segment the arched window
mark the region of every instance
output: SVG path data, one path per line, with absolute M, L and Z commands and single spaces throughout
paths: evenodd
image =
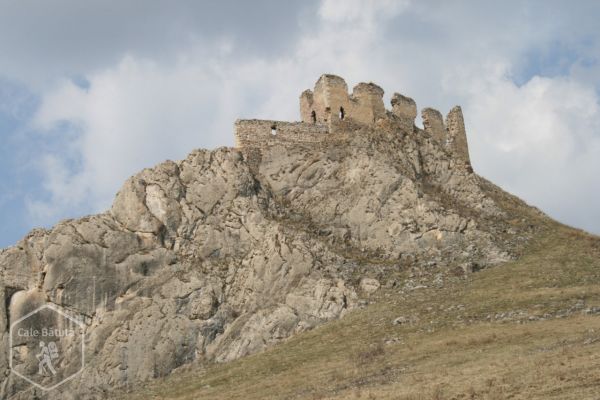
M 311 120 L 313 124 L 316 123 L 317 119 L 316 116 L 316 112 L 313 110 L 311 113 Z
M 345 111 L 343 107 L 340 107 L 339 114 L 339 118 L 340 120 L 344 120 L 345 116 Z
M 272 135 L 276 135 L 277 134 L 277 130 L 276 125 L 272 125 L 271 128 L 271 133 Z

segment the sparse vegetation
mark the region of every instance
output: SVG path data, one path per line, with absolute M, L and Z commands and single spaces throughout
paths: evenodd
M 398 293 L 397 289 L 382 289 L 372 298 L 368 307 L 355 311 L 343 319 L 293 337 L 286 342 L 267 351 L 226 364 L 209 365 L 174 374 L 137 392 L 124 395 L 124 399 L 400 399 L 595 399 L 600 391 L 600 317 L 595 314 L 600 312 L 600 238 L 557 224 L 546 222 L 543 230 L 528 246 L 519 260 L 471 274 L 465 279 L 457 279 L 441 288 L 422 288 L 407 296 Z M 392 321 L 400 315 L 411 316 L 411 323 L 393 325 Z

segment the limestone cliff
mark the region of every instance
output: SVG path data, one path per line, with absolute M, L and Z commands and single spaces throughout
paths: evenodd
M 131 177 L 120 190 L 109 212 L 60 223 L 50 230 L 35 230 L 13 247 L 0 252 L 0 290 L 6 302 L 0 309 L 1 398 L 30 399 L 29 384 L 8 371 L 8 325 L 47 301 L 77 314 L 86 324 L 86 366 L 75 379 L 46 394 L 48 399 L 106 398 L 114 388 L 132 385 L 166 374 L 189 362 L 225 362 L 262 350 L 294 334 L 341 317 L 358 306 L 364 306 L 367 293 L 381 285 L 404 287 L 410 283 L 395 280 L 395 272 L 408 269 L 425 270 L 435 264 L 442 274 L 461 274 L 513 259 L 531 232 L 510 230 L 504 220 L 520 216 L 508 215 L 499 199 L 517 201 L 471 171 L 468 160 L 457 156 L 437 138 L 441 117 L 423 131 L 405 121 L 416 116 L 414 101 L 397 95 L 394 100 L 400 115 L 378 111 L 379 118 L 369 124 L 341 120 L 329 139 L 315 142 L 273 140 L 263 145 L 193 151 L 184 161 L 168 161 Z M 453 138 L 465 127 L 458 109 L 450 117 Z M 457 144 L 465 152 L 466 140 Z

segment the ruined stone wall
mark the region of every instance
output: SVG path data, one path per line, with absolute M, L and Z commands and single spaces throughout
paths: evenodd
M 397 117 L 400 123 L 400 127 L 407 132 L 413 132 L 414 122 L 417 115 L 417 107 L 415 101 L 411 98 L 402 95 L 398 93 L 394 93 L 391 100 L 392 109 L 392 113 Z
M 464 121 L 462 111 L 460 106 L 456 106 L 451 109 L 446 118 L 445 123 L 440 112 L 431 108 L 422 109 L 422 117 L 425 132 L 429 133 L 441 146 L 445 148 L 455 157 L 462 160 L 466 165 L 470 166 L 470 159 Z
M 318 143 L 327 140 L 329 132 L 328 126 L 320 123 L 289 122 L 268 120 L 237 120 L 235 123 L 235 144 L 237 148 L 247 147 L 266 146 L 279 143 Z
M 327 123 L 339 120 L 341 109 L 346 113 L 349 107 L 348 89 L 346 82 L 338 76 L 325 74 L 321 76 L 315 85 L 313 96 L 313 102 L 311 106 L 311 112 L 315 112 L 317 122 Z M 311 123 L 311 119 L 303 121 Z
M 347 118 L 363 124 L 371 124 L 375 123 L 377 119 L 384 117 L 386 112 L 383 100 L 383 96 L 384 92 L 382 88 L 372 83 L 360 83 L 353 88 L 353 92 L 350 98 L 351 102 L 347 114 Z
M 444 146 L 446 142 L 447 136 L 442 115 L 439 111 L 431 108 L 426 108 L 421 111 L 423 124 L 425 132 L 429 134 L 440 144 Z
M 351 95 L 348 94 L 348 88 L 346 82 L 339 76 L 326 74 L 321 76 L 315 85 L 314 91 L 306 90 L 300 95 L 300 112 L 303 122 L 312 123 L 334 124 L 342 120 L 351 120 L 358 123 L 367 124 L 373 124 L 377 119 L 385 116 L 385 107 L 383 101 L 383 89 L 372 83 L 360 83 L 354 87 Z
M 314 109 L 314 102 L 313 91 L 306 89 L 300 96 L 300 112 L 302 121 L 309 123 L 317 123 L 316 115 L 316 111 Z
M 417 113 L 417 106 L 414 100 L 395 92 L 391 98 L 392 112 L 386 110 L 383 101 L 384 89 L 372 83 L 360 83 L 355 86 L 351 94 L 348 93 L 348 86 L 342 77 L 325 73 L 318 79 L 313 90 L 305 90 L 300 96 L 300 112 L 303 122 L 290 122 L 266 120 L 237 120 L 235 126 L 235 137 L 236 147 L 246 149 L 248 154 L 259 156 L 261 147 L 276 144 L 298 143 L 313 144 L 325 144 L 343 141 L 366 126 L 392 120 L 396 129 L 412 134 L 423 134 L 423 131 L 416 129 L 414 124 Z M 429 135 L 442 147 L 458 159 L 463 160 L 465 164 L 470 166 L 468 146 L 461 107 L 456 106 L 448 113 L 445 123 L 441 112 L 431 108 L 424 108 L 421 113 L 425 133 Z
M 446 118 L 446 125 L 448 136 L 447 140 L 448 146 L 453 154 L 470 165 L 470 159 L 466 134 L 462 110 L 460 106 L 456 106 L 451 109 Z

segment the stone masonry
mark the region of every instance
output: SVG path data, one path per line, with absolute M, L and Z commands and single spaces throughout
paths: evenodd
M 417 109 L 415 101 L 411 98 L 402 95 L 398 93 L 394 93 L 391 100 L 392 109 L 392 113 L 398 118 L 402 128 L 406 131 L 409 132 L 413 131 L 414 126 L 414 122 L 417 115 Z
M 384 90 L 374 83 L 358 83 L 349 95 L 345 79 L 331 74 L 324 74 L 317 81 L 313 90 L 305 90 L 300 96 L 300 108 L 301 122 L 291 122 L 268 120 L 237 120 L 235 124 L 235 147 L 255 151 L 270 145 L 299 143 L 313 145 L 335 141 L 362 127 L 373 126 L 382 119 L 389 119 L 394 121 L 399 130 L 409 134 L 428 135 L 440 145 L 470 168 L 470 160 L 462 110 L 458 105 L 451 110 L 444 121 L 442 114 L 437 110 L 425 107 L 421 112 L 424 130 L 416 127 L 414 123 L 417 115 L 417 107 L 414 99 L 395 92 L 391 99 L 391 111 L 386 110 L 383 100 Z
M 448 145 L 454 154 L 461 159 L 468 165 L 470 165 L 470 160 L 466 135 L 462 110 L 460 106 L 456 106 L 451 109 L 446 118 L 447 135 Z

